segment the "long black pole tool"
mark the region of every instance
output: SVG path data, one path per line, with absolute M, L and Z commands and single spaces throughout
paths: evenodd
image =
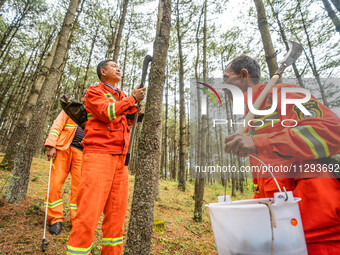
M 125 165 L 128 166 L 130 159 L 133 142 L 135 131 L 137 121 L 138 117 L 137 112 L 134 117 L 134 121 L 131 134 L 130 137 L 130 141 L 127 154 L 126 156 Z M 143 88 L 144 86 L 147 74 L 147 71 L 149 63 L 152 61 L 152 57 L 150 55 L 146 55 L 143 62 L 142 76 L 142 80 L 139 88 Z M 140 106 L 140 102 L 138 102 L 137 108 L 138 110 Z

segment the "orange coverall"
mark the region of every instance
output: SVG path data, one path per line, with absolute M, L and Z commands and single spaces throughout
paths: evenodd
M 54 165 L 51 172 L 51 177 L 48 207 L 48 220 L 52 226 L 56 222 L 64 222 L 63 209 L 63 202 L 61 198 L 61 193 L 62 187 L 70 171 L 72 176 L 71 186 L 70 209 L 70 220 L 72 226 L 77 210 L 77 203 L 76 201 L 81 172 L 82 152 L 81 150 L 70 146 L 76 132 L 77 126 L 73 120 L 63 111 L 61 111 L 51 128 L 47 139 L 45 143 L 45 147 L 54 147 L 57 151 L 56 157 L 53 163 Z M 45 198 L 45 208 L 46 206 L 46 196 Z
M 293 192 L 294 196 L 302 198 L 299 205 L 309 255 L 340 254 L 340 183 L 331 172 L 321 173 L 312 171 L 312 167 L 319 163 L 315 159 L 328 157 L 340 153 L 340 119 L 329 109 L 323 105 L 313 96 L 308 102 L 303 104 L 313 116 L 305 116 L 295 105 L 287 104 L 286 116 L 281 114 L 281 87 L 299 87 L 295 85 L 280 84 L 272 87 L 278 88 L 278 106 L 275 112 L 266 116 L 255 116 L 256 121 L 252 125 L 257 126 L 249 129 L 249 133 L 252 137 L 258 152 L 257 157 L 271 166 L 295 166 L 296 172 L 289 176 L 285 173 L 274 173 L 280 185 Z M 273 197 L 274 192 L 279 192 L 272 178 L 262 178 L 265 176 L 258 173 L 253 173 L 254 183 L 257 187 L 254 198 Z M 294 119 L 298 123 L 296 127 L 282 127 L 281 120 Z M 261 84 L 253 87 L 253 103 L 265 86 Z M 272 101 L 272 88 L 266 100 L 259 109 L 269 109 Z M 305 98 L 302 93 L 288 93 L 286 98 Z M 250 158 L 251 166 L 261 165 L 257 160 Z M 293 125 L 294 123 L 286 121 L 285 125 Z M 265 121 L 262 127 L 259 120 Z M 273 121 L 268 119 L 278 119 L 278 121 Z
M 91 250 L 96 228 L 102 212 L 104 212 L 104 219 L 102 225 L 103 236 L 102 243 L 102 254 L 108 254 L 113 255 L 122 253 L 123 239 L 123 226 L 126 214 L 128 194 L 128 170 L 124 163 L 130 140 L 128 124 L 134 123 L 126 120 L 126 114 L 136 113 L 135 100 L 133 96 L 128 97 L 121 91 L 112 89 L 102 82 L 95 86 L 91 86 L 86 93 L 86 109 L 88 113 L 88 121 L 86 122 L 84 144 L 84 158 L 82 168 L 82 176 L 77 200 L 78 202 L 78 212 L 69 239 L 67 250 L 67 254 L 89 254 Z

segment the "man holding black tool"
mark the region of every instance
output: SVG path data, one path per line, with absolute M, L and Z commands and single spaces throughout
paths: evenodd
M 253 167 L 262 165 L 257 159 L 262 160 L 265 164 L 273 166 L 287 166 L 289 173 L 283 172 L 275 172 L 279 185 L 293 192 L 294 196 L 302 198 L 299 204 L 300 208 L 302 223 L 304 230 L 309 255 L 340 254 L 340 182 L 332 173 L 334 165 L 330 164 L 320 164 L 320 158 L 326 159 L 330 156 L 340 153 L 340 120 L 338 116 L 312 96 L 308 102 L 302 104 L 312 115 L 304 115 L 299 108 L 292 104 L 287 104 L 287 112 L 283 114 L 281 106 L 281 96 L 283 88 L 295 88 L 299 86 L 287 84 L 279 84 L 272 87 L 264 100 L 257 109 L 263 110 L 271 108 L 273 100 L 273 88 L 277 88 L 277 108 L 274 113 L 266 116 L 255 115 L 253 122 L 247 131 L 249 136 L 238 132 L 225 138 L 225 149 L 227 153 L 232 153 L 242 157 L 250 155 L 250 163 Z M 224 71 L 224 83 L 235 85 L 242 90 L 247 98 L 247 87 L 252 87 L 253 102 L 257 99 L 266 86 L 258 83 L 260 79 L 260 67 L 255 60 L 247 56 L 240 56 L 231 61 Z M 256 188 L 254 198 L 272 197 L 277 191 L 277 187 L 273 179 L 257 171 L 253 175 Z M 301 99 L 305 96 L 300 93 L 288 93 L 287 98 Z M 290 125 L 295 127 L 286 127 L 281 124 L 283 120 L 290 121 Z M 311 171 L 317 169 L 320 165 L 328 168 L 327 171 Z M 292 227 L 299 223 L 292 220 Z M 256 126 L 256 122 L 261 124 Z
M 102 254 L 121 254 L 123 243 L 123 226 L 126 214 L 128 195 L 128 170 L 124 163 L 130 140 L 129 135 L 130 131 L 128 126 L 134 124 L 126 118 L 128 114 L 142 114 L 144 110 L 142 105 L 138 110 L 134 104 L 142 101 L 145 96 L 145 88 L 134 88 L 132 95 L 127 96 L 116 87 L 121 78 L 120 69 L 113 60 L 104 60 L 97 65 L 97 75 L 101 81 L 98 85 L 92 86 L 86 91 L 86 109 L 88 113 L 88 120 L 85 127 L 84 152 L 81 181 L 77 198 L 78 204 L 78 212 L 69 239 L 67 250 L 67 254 L 90 254 L 95 232 L 100 216 L 104 211 L 104 218 L 102 226 L 103 235 L 102 246 Z

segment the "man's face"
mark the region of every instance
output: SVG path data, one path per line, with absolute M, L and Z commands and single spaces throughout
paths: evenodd
M 111 61 L 106 64 L 105 68 L 102 68 L 101 70 L 102 74 L 101 75 L 107 79 L 105 80 L 111 80 L 115 82 L 119 82 L 121 79 L 121 74 L 120 69 L 116 63 L 112 61 Z
M 247 91 L 248 84 L 247 79 L 248 78 L 243 78 L 242 72 L 242 70 L 240 74 L 236 74 L 230 66 L 229 67 L 228 65 L 223 74 L 224 83 L 226 84 L 230 84 L 236 86 L 242 90 L 243 92 Z

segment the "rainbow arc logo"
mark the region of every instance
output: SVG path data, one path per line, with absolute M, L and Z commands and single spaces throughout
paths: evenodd
M 202 82 L 196 82 L 196 83 L 205 86 L 206 88 L 204 88 L 197 86 L 198 89 L 200 89 L 209 95 L 212 99 L 215 105 L 217 106 L 218 104 L 217 101 L 215 100 L 215 98 L 212 93 L 208 90 L 209 89 L 216 95 L 222 107 L 223 105 L 220 97 L 219 94 L 217 92 L 213 87 L 207 84 Z M 208 89 L 205 89 L 208 88 Z

